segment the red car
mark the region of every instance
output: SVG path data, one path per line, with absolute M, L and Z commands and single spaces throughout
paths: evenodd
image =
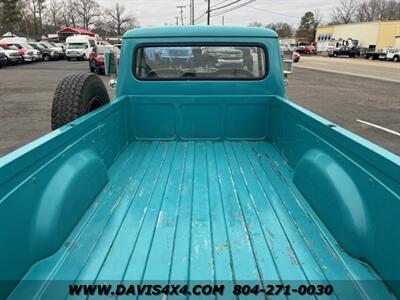
M 310 45 L 299 44 L 297 48 L 297 52 L 298 52 L 302 54 L 316 54 L 316 48 L 314 46 Z
M 2 41 L 1 40 L 2 45 L 9 47 L 10 46 L 16 46 L 14 47 L 18 48 L 19 54 L 25 63 L 26 62 L 32 62 L 36 60 L 37 60 L 37 57 L 34 55 L 40 51 L 37 51 L 30 46 L 29 44 L 20 42 Z
M 297 52 L 293 52 L 293 62 L 299 62 L 300 58 L 300 54 Z
M 93 50 L 89 56 L 89 66 L 90 72 L 94 72 L 98 74 L 103 74 L 104 72 L 104 53 L 107 52 L 114 50 L 112 46 L 108 46 L 100 45 L 95 47 L 94 46 Z

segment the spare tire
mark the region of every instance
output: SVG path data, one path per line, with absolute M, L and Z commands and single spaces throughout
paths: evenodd
M 75 73 L 65 76 L 57 86 L 54 96 L 52 106 L 51 127 L 54 130 L 100 107 L 110 102 L 109 96 L 103 82 L 97 75 L 89 73 Z

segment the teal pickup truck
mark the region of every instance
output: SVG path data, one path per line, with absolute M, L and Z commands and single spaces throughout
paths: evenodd
M 118 72 L 115 98 L 111 103 L 102 81 L 95 74 L 79 73 L 67 75 L 56 89 L 52 112 L 52 132 L 0 159 L 0 298 L 19 299 L 86 299 L 87 287 L 119 286 L 107 297 L 122 295 L 136 285 L 122 287 L 118 284 L 160 284 L 165 292 L 165 284 L 189 285 L 189 295 L 192 285 L 199 283 L 204 295 L 208 288 L 225 284 L 224 299 L 255 297 L 261 298 L 394 299 L 400 296 L 400 164 L 399 157 L 302 108 L 286 99 L 284 68 L 276 33 L 266 29 L 231 27 L 194 27 L 138 28 L 124 34 Z M 153 55 L 155 47 L 174 51 L 183 47 L 193 54 L 186 62 L 171 63 Z M 218 56 L 219 46 L 225 54 L 228 48 L 242 50 L 243 60 L 252 61 L 251 67 L 241 64 L 220 64 Z M 115 60 L 113 55 L 106 55 L 107 73 L 114 73 Z M 152 295 L 158 298 L 162 297 L 155 286 Z M 85 284 L 79 298 L 73 294 Z M 101 292 L 94 290 L 93 297 L 100 297 Z M 224 54 L 224 62 L 231 58 Z

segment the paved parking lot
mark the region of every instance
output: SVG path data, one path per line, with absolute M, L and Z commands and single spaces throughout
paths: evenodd
M 338 73 L 346 75 L 354 75 L 360 77 L 383 80 L 400 83 L 400 63 L 396 63 L 388 61 L 373 60 L 367 60 L 364 58 L 360 58 L 336 57 L 334 58 L 317 56 L 301 56 L 301 63 L 295 65 L 298 67 L 316 70 L 321 70 L 334 73 Z
M 400 84 L 391 82 L 314 70 L 299 68 L 295 68 L 293 73 L 289 78 L 288 94 L 289 98 L 298 104 L 355 133 L 399 155 L 400 155 Z M 365 122 L 372 124 L 368 126 Z
M 309 65 L 302 60 L 289 79 L 288 95 L 293 101 L 362 136 L 400 155 L 400 136 L 359 121 L 363 121 L 374 124 L 395 132 L 400 132 L 400 84 L 393 82 L 359 77 L 301 68 L 301 66 Z M 55 61 L 8 67 L 0 69 L 0 157 L 50 131 L 50 118 L 52 97 L 57 83 L 67 74 L 74 72 L 88 70 L 88 62 L 79 62 Z M 352 67 L 353 72 L 361 72 L 356 64 Z M 103 76 L 104 81 L 108 83 L 108 77 Z M 390 69 L 392 63 L 386 63 Z

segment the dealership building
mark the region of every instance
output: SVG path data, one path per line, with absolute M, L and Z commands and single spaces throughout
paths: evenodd
M 380 21 L 376 22 L 354 23 L 335 25 L 322 26 L 317 28 L 315 41 L 317 44 L 329 41 L 336 41 L 352 39 L 358 41 L 358 47 L 373 49 L 394 48 L 400 48 L 400 20 L 396 21 Z

